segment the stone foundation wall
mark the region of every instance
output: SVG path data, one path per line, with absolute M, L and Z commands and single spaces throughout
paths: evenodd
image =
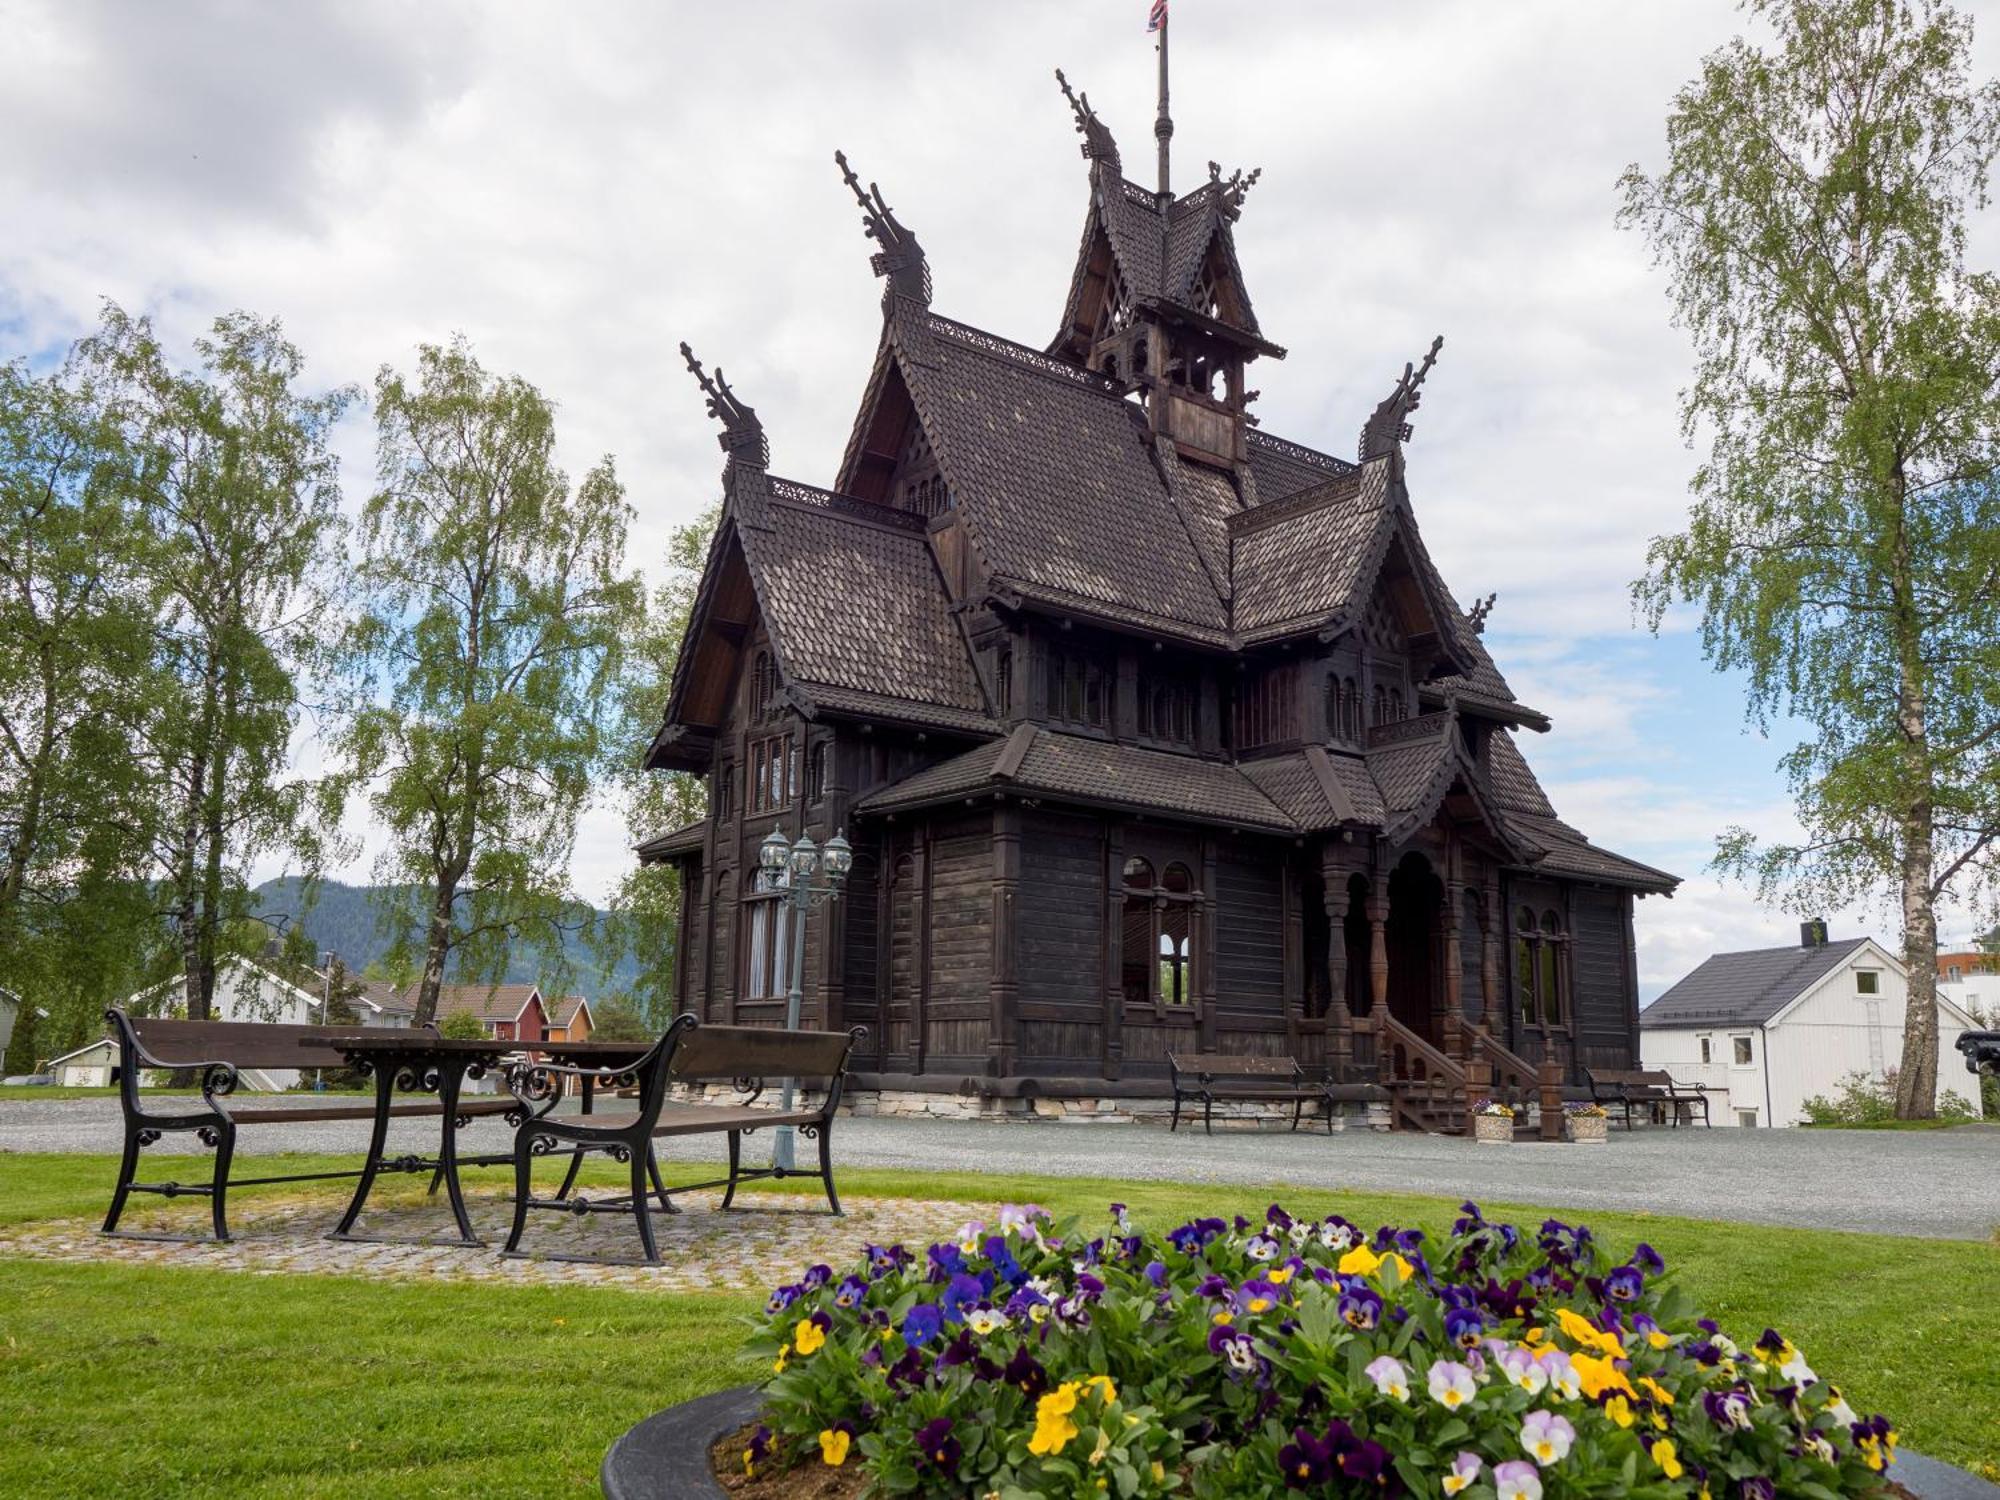
M 999 1097 L 906 1090 L 864 1090 L 849 1087 L 844 1096 L 842 1113 L 856 1117 L 1033 1122 L 1120 1124 L 1167 1126 L 1173 1116 L 1171 1095 L 1153 1098 L 1079 1097 L 1075 1098 Z M 1217 1101 L 1212 1112 L 1216 1131 L 1290 1131 L 1292 1106 L 1246 1101 Z M 1337 1104 L 1333 1130 L 1387 1130 L 1391 1127 L 1386 1103 Z M 700 1087 L 676 1086 L 668 1091 L 671 1100 L 720 1104 L 741 1103 L 741 1097 L 728 1084 L 716 1083 Z M 1181 1128 L 1202 1128 L 1202 1110 L 1198 1103 L 1182 1105 Z M 1326 1123 L 1309 1109 L 1299 1124 L 1299 1132 L 1325 1133 Z M 820 1091 L 802 1089 L 798 1096 L 802 1108 L 819 1102 Z M 775 1086 L 757 1100 L 759 1107 L 776 1103 Z

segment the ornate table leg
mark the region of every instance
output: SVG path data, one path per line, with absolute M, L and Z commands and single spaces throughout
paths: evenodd
M 458 1124 L 458 1104 L 462 1085 L 467 1069 L 467 1061 L 449 1056 L 438 1063 L 439 1093 L 441 1109 L 441 1139 L 438 1165 L 444 1179 L 450 1204 L 463 1242 L 472 1245 L 482 1244 L 473 1231 L 465 1204 L 459 1176 L 456 1140 Z
M 362 1212 L 382 1162 L 398 1068 L 392 1059 L 370 1059 L 367 1065 L 374 1070 L 376 1087 L 375 1116 L 363 1169 L 349 1204 L 330 1237 L 347 1239 Z
M 575 1183 L 586 1153 L 580 1148 L 572 1152 L 571 1159 L 561 1186 L 555 1196 L 559 1200 L 567 1199 Z M 593 1112 L 595 1079 L 586 1075 L 582 1080 L 581 1113 L 587 1116 Z

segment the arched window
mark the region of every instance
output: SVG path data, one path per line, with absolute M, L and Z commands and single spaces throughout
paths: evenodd
M 1011 712 L 1013 665 L 1011 651 L 1004 651 L 999 654 L 996 671 L 996 695 L 998 712 L 1004 717 Z
M 1387 697 L 1385 688 L 1378 684 L 1373 689 L 1371 696 L 1371 723 L 1379 725 L 1387 722 Z
M 820 742 L 811 749 L 808 762 L 806 795 L 808 800 L 816 803 L 824 799 L 826 783 L 826 771 L 828 748 L 825 742 Z
M 771 710 L 776 694 L 776 675 L 769 652 L 760 651 L 755 658 L 752 677 L 750 711 L 755 716 L 763 716 Z
M 1404 695 L 1400 687 L 1392 687 L 1389 691 L 1389 709 L 1391 722 L 1399 722 L 1406 718 L 1405 700 Z

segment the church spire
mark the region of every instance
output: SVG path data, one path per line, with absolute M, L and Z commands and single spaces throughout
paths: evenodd
M 767 469 L 770 455 L 768 441 L 754 409 L 739 399 L 726 381 L 719 366 L 710 377 L 694 356 L 688 343 L 683 341 L 679 348 L 689 371 L 693 374 L 704 393 L 709 414 L 722 423 L 723 432 L 718 435 L 718 443 L 728 456 L 729 463 L 759 470 Z
M 1163 206 L 1171 202 L 1170 143 L 1174 128 L 1169 107 L 1168 0 L 1154 0 L 1149 19 L 1149 30 L 1158 33 L 1158 99 L 1156 123 L 1154 129 L 1158 151 L 1158 197 Z

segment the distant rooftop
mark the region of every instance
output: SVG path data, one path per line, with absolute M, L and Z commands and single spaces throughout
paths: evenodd
M 1841 965 L 1870 939 L 1860 937 L 1808 947 L 1801 944 L 1713 955 L 1639 1013 L 1643 1029 L 1669 1029 L 1709 1025 L 1742 1026 L 1762 1024 Z

